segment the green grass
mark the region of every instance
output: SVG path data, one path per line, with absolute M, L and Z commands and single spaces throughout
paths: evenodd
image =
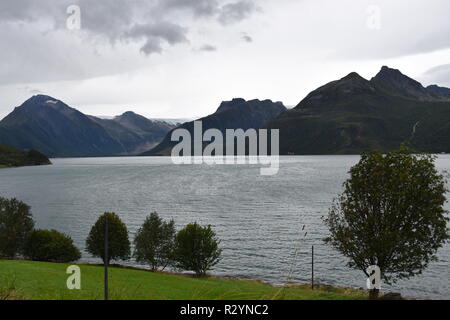
M 156 273 L 140 270 L 111 267 L 109 271 L 110 299 L 155 300 L 251 300 L 270 300 L 274 299 L 295 300 L 329 300 L 366 299 L 366 293 L 361 290 L 329 287 L 329 286 L 320 287 L 316 290 L 310 290 L 307 286 L 289 287 L 274 287 L 256 281 L 238 280 L 227 280 L 215 278 L 194 278 L 186 276 L 163 273 Z M 88 300 L 103 299 L 103 267 L 92 265 L 79 265 L 81 269 L 81 290 L 69 290 L 66 286 L 67 277 L 66 270 L 69 264 L 11 260 L 0 260 L 0 299 L 22 299 L 59 300 L 63 299 Z

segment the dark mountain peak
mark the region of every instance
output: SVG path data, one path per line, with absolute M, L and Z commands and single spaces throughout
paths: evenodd
M 355 72 L 351 72 L 346 76 L 339 80 L 334 83 L 335 87 L 338 88 L 345 90 L 347 89 L 362 88 L 366 88 L 370 87 L 369 81 L 364 78 L 357 73 Z
M 34 95 L 24 102 L 32 101 L 35 102 L 45 102 L 47 100 L 58 100 L 50 96 L 42 94 L 36 94 L 38 95 Z
M 403 75 L 400 70 L 393 68 L 391 68 L 387 66 L 382 66 L 378 74 L 386 74 L 399 75 Z
M 61 103 L 61 101 L 50 96 L 41 94 L 37 94 L 39 95 L 35 95 L 30 98 L 23 103 L 22 106 L 39 105 L 46 105 L 44 104 L 50 105 L 54 104 Z
M 262 101 L 258 99 L 248 100 L 240 98 L 236 98 L 229 101 L 223 101 L 220 105 L 216 112 L 200 119 L 202 122 L 202 127 L 204 131 L 211 129 L 217 129 L 224 133 L 229 129 L 241 129 L 246 130 L 251 128 L 256 129 L 263 127 L 263 125 L 283 112 L 286 111 L 286 107 L 280 102 L 274 102 L 268 99 Z M 172 148 L 177 144 L 171 138 L 170 132 L 159 145 L 141 155 L 170 155 Z M 194 121 L 182 123 L 179 127 L 188 130 L 192 134 L 194 131 Z
M 152 121 L 133 112 L 127 112 L 120 116 L 113 119 L 104 119 L 86 115 L 59 100 L 47 95 L 35 95 L 16 108 L 0 122 L 0 143 L 11 145 L 20 149 L 35 149 L 52 156 L 64 157 L 69 156 L 101 156 L 135 154 L 143 152 L 161 141 L 164 137 L 174 126 L 164 122 Z
M 127 111 L 123 113 L 122 116 L 133 116 L 137 115 L 135 112 L 131 111 Z
M 313 91 L 304 99 L 300 103 L 296 108 L 328 104 L 335 104 L 346 99 L 364 94 L 371 94 L 376 91 L 370 82 L 355 72 L 351 72 L 346 76 L 338 80 L 333 81 Z
M 380 89 L 386 93 L 397 96 L 401 96 L 406 98 L 424 101 L 431 101 L 438 100 L 440 99 L 429 92 L 423 87 L 421 83 L 405 75 L 397 69 L 393 69 L 386 66 L 383 66 L 379 73 L 371 79 L 371 82 Z
M 357 154 L 373 150 L 384 152 L 398 149 L 399 146 L 407 140 L 415 150 L 435 153 L 449 152 L 450 148 L 450 89 L 433 85 L 425 88 L 418 82 L 406 76 L 399 71 L 385 66 L 369 82 L 355 73 L 351 73 L 339 80 L 330 82 L 311 92 L 297 107 L 282 114 L 268 122 L 265 127 L 269 129 L 280 129 L 280 154 Z
M 222 112 L 222 111 L 230 109 L 243 104 L 247 102 L 245 99 L 241 98 L 234 98 L 230 101 L 222 101 L 219 107 L 216 112 Z
M 356 72 L 351 72 L 346 76 L 341 79 L 341 81 L 344 80 L 363 81 L 368 81 L 365 79 Z
M 387 67 L 388 66 L 383 66 L 376 76 L 370 80 L 373 81 L 382 81 L 386 82 L 390 84 L 407 84 L 411 86 L 414 86 L 418 88 L 423 88 L 423 86 L 417 81 L 403 74 L 400 70 Z
M 258 99 L 246 100 L 242 98 L 235 98 L 230 101 L 223 101 L 220 105 L 216 112 L 217 113 L 230 110 L 235 108 L 237 109 L 245 107 L 248 108 L 271 108 L 276 107 L 282 111 L 286 110 L 286 109 L 282 102 L 274 102 L 269 99 L 262 100 Z
M 121 115 L 113 118 L 112 121 L 117 123 L 126 128 L 134 132 L 143 137 L 147 138 L 154 137 L 155 135 L 164 137 L 165 134 L 174 127 L 174 125 L 161 121 L 157 121 L 149 119 L 143 116 L 131 111 L 127 111 Z
M 83 117 L 84 115 L 77 110 L 69 106 L 60 100 L 50 96 L 46 95 L 38 94 L 33 96 L 27 100 L 20 106 L 16 108 L 19 112 L 24 112 L 30 114 L 30 116 L 40 114 L 42 117 L 44 113 L 53 112 L 59 113 L 69 117 L 75 116 L 78 117 Z
M 277 101 L 275 102 L 270 99 L 266 99 L 262 100 L 258 99 L 255 99 L 247 101 L 247 103 L 255 103 L 272 104 L 280 105 L 284 106 L 284 105 L 281 101 Z
M 121 121 L 119 120 L 129 119 L 140 118 L 144 118 L 143 116 L 139 115 L 132 111 L 127 111 L 118 116 L 114 117 L 114 120 Z
M 427 87 L 426 90 L 432 94 L 433 94 L 444 100 L 450 100 L 450 88 L 442 87 L 441 87 L 437 85 L 431 85 Z
M 28 121 L 40 121 L 47 122 L 47 118 L 52 119 L 56 117 L 81 118 L 85 116 L 75 109 L 71 108 L 63 102 L 50 96 L 39 94 L 40 95 L 35 95 L 30 98 L 17 107 L 1 121 L 1 124 L 5 126 L 14 126 L 18 123 L 24 123 Z

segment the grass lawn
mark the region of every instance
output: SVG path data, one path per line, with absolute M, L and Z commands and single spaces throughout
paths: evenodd
M 214 278 L 206 278 L 200 279 L 177 275 L 161 273 L 154 273 L 143 270 L 139 270 L 111 267 L 109 271 L 109 290 L 110 299 L 180 300 L 184 299 L 189 300 L 230 300 L 291 299 L 295 300 L 312 299 L 317 300 L 334 299 L 366 299 L 366 293 L 361 290 L 327 287 L 311 290 L 306 287 L 274 287 L 254 281 L 236 280 L 226 280 Z M 91 265 L 79 265 L 81 269 L 81 290 L 69 290 L 66 286 L 67 275 L 65 270 L 70 264 L 24 261 L 0 260 L 0 299 L 42 299 L 46 300 L 75 299 L 79 300 L 92 299 L 103 299 L 103 267 Z

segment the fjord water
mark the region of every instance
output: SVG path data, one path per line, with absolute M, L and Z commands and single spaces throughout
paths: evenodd
M 223 258 L 213 271 L 217 275 L 261 280 L 275 284 L 282 284 L 288 281 L 310 282 L 311 245 L 315 245 L 315 280 L 320 283 L 356 287 L 365 287 L 366 279 L 361 271 L 349 269 L 346 265 L 347 259 L 321 241 L 328 234 L 321 218 L 326 215 L 334 197 L 342 191 L 342 184 L 347 177 L 349 168 L 359 160 L 359 156 L 299 156 L 295 157 L 281 157 L 279 174 L 272 176 L 260 176 L 260 165 L 174 165 L 168 157 L 137 157 L 53 159 L 53 166 L 29 167 L 0 170 L 0 196 L 17 198 L 31 205 L 37 227 L 60 230 L 71 236 L 79 248 L 83 250 L 83 260 L 89 262 L 99 262 L 84 251 L 86 236 L 99 215 L 106 211 L 117 212 L 128 226 L 131 240 L 148 213 L 156 210 L 163 218 L 175 220 L 177 228 L 194 221 L 204 224 L 211 224 L 222 241 Z M 438 253 L 439 261 L 431 263 L 428 269 L 421 275 L 393 286 L 381 286 L 384 291 L 400 291 L 404 296 L 424 298 L 450 298 L 450 244 L 446 244 Z M 450 171 L 450 155 L 439 155 L 437 162 L 437 168 Z M 450 209 L 448 202 L 445 208 Z

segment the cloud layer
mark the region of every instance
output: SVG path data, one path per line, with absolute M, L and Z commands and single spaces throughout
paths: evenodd
M 144 57 L 162 53 L 169 48 L 184 44 L 193 48 L 199 46 L 190 42 L 191 33 L 195 33 L 196 22 L 201 21 L 217 25 L 238 23 L 250 17 L 257 9 L 253 2 L 245 0 L 64 0 L 16 0 L 0 2 L 0 41 L 8 44 L 8 50 L 0 50 L 0 84 L 23 83 L 83 79 L 128 71 L 138 68 L 142 57 L 133 58 L 131 50 Z M 69 30 L 67 26 L 68 19 L 72 22 L 79 19 L 81 30 Z M 69 6 L 78 6 L 79 12 L 68 10 Z M 202 47 L 202 51 L 213 51 L 213 47 Z
M 215 109 L 220 101 L 237 97 L 281 100 L 288 105 L 295 105 L 310 91 L 325 83 L 354 71 L 370 78 L 383 64 L 395 67 L 426 84 L 449 85 L 450 27 L 450 2 L 446 0 L 357 0 L 139 0 L 13 0 L 0 2 L 0 41 L 3 45 L 0 51 L 0 117 L 37 91 L 53 95 L 77 106 L 85 106 L 84 111 L 94 114 L 117 114 L 126 105 L 137 111 L 149 109 L 147 115 L 186 117 L 203 115 Z M 81 30 L 67 29 L 67 22 L 77 18 L 75 11 L 66 12 L 70 4 L 80 7 Z

